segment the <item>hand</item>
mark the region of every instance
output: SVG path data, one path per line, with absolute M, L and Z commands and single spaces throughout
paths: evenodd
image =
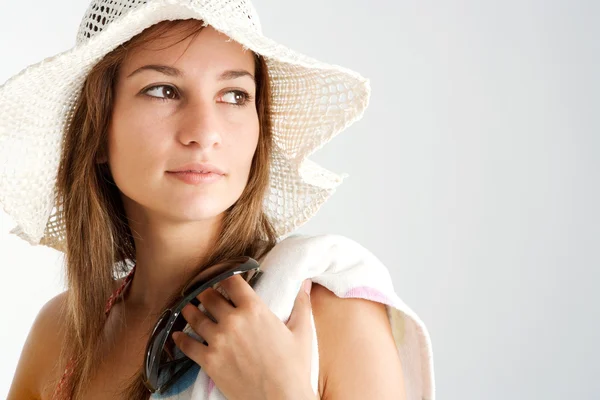
M 198 308 L 190 304 L 183 308 L 182 313 L 192 329 L 206 341 L 208 346 L 181 332 L 174 332 L 173 337 L 176 344 L 185 355 L 200 365 L 221 391 L 230 400 L 243 399 L 247 400 L 282 399 L 312 399 L 316 398 L 311 386 L 312 331 L 310 317 L 310 296 L 301 288 L 297 297 L 290 317 L 287 323 L 282 322 L 267 306 L 248 283 L 240 275 L 235 275 L 221 282 L 222 287 L 231 299 L 233 305 L 215 289 L 209 288 L 196 297 L 217 322 L 213 321 Z

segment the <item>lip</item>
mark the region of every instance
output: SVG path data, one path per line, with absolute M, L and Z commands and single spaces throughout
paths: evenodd
M 224 178 L 224 175 L 212 172 L 205 173 L 181 171 L 179 172 L 172 172 L 168 171 L 168 175 L 180 180 L 188 184 L 194 185 L 212 183 L 216 182 Z
M 214 165 L 207 163 L 188 163 L 177 168 L 173 170 L 166 171 L 172 173 L 191 172 L 199 174 L 205 173 L 204 174 L 210 173 L 218 175 L 225 175 L 225 173 L 219 168 Z

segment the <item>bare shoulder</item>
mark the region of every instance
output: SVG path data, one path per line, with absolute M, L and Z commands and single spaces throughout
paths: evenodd
M 377 302 L 358 298 L 340 298 L 324 286 L 313 283 L 311 294 L 311 304 L 317 334 L 319 353 L 319 392 L 322 399 L 362 399 L 366 398 L 389 399 L 405 399 L 405 393 L 402 368 L 385 305 Z
M 25 399 L 41 399 L 44 385 L 50 378 L 57 374 L 55 363 L 58 358 L 63 341 L 64 309 L 66 303 L 67 291 L 57 295 L 44 304 L 38 313 L 31 327 L 24 345 L 21 354 L 8 395 L 8 400 Z

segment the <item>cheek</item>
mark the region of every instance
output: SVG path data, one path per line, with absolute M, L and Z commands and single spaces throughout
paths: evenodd
M 116 183 L 126 173 L 128 177 L 133 176 L 137 178 L 148 175 L 155 169 L 162 167 L 162 149 L 165 144 L 161 142 L 167 136 L 159 134 L 164 131 L 159 122 L 148 117 L 138 118 L 125 110 L 115 110 L 108 133 L 108 148 L 109 164 Z
M 259 139 L 259 127 L 257 119 L 253 119 L 245 125 L 243 129 L 239 129 L 240 134 L 235 138 L 236 148 L 234 158 L 238 160 L 236 162 L 239 167 L 247 173 L 251 167 L 252 160 L 256 151 Z
M 237 129 L 230 131 L 236 133 L 230 136 L 230 147 L 227 156 L 228 160 L 227 164 L 231 166 L 236 173 L 235 183 L 242 189 L 247 183 L 252 164 L 252 161 L 256 151 L 259 139 L 259 128 L 258 121 L 255 119 L 249 121 L 243 127 L 238 125 Z

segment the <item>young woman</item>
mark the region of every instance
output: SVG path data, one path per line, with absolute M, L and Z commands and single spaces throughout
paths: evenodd
M 344 68 L 323 64 L 278 45 L 262 35 L 256 13 L 248 1 L 119 1 L 93 0 L 82 22 L 75 48 L 22 71 L 0 88 L 0 139 L 7 144 L 0 153 L 7 166 L 0 177 L 3 207 L 19 224 L 13 232 L 33 244 L 42 244 L 64 251 L 68 289 L 45 304 L 29 333 L 9 394 L 9 399 L 136 399 L 159 398 L 202 399 L 432 399 L 434 395 L 432 360 L 428 333 L 421 321 L 395 294 L 386 268 L 362 246 L 340 235 L 288 236 L 309 219 L 340 182 L 341 178 L 305 159 L 308 155 L 361 116 L 369 100 L 369 81 Z M 187 323 L 185 332 L 169 332 L 174 344 L 195 366 L 176 379 L 163 394 L 154 391 L 147 380 L 147 352 L 165 309 L 202 271 L 244 255 L 259 261 L 262 275 L 253 286 L 239 273 L 196 295 L 202 308 L 188 304 L 181 312 Z M 19 180 L 27 195 L 14 189 Z

